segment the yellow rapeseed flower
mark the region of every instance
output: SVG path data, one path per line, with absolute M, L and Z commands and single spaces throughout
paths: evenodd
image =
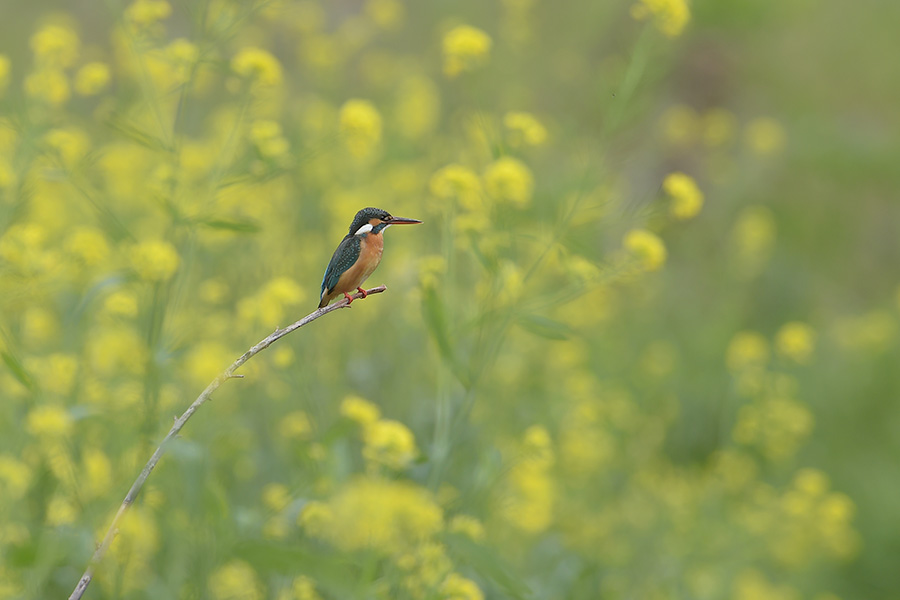
M 483 206 L 481 182 L 477 174 L 467 167 L 457 164 L 450 164 L 440 169 L 433 174 L 429 182 L 429 189 L 434 196 L 442 200 L 457 199 L 463 207 L 469 210 L 477 210 Z
M 47 505 L 46 514 L 46 521 L 49 526 L 55 526 L 66 525 L 74 522 L 78 514 L 78 510 L 69 498 L 59 494 L 52 497 Z
M 80 226 L 73 229 L 65 241 L 65 249 L 71 256 L 75 256 L 83 265 L 94 266 L 101 264 L 109 257 L 110 251 L 109 245 L 102 231 L 94 227 Z
M 726 364 L 731 372 L 735 373 L 753 367 L 763 367 L 768 361 L 770 353 L 767 340 L 759 333 L 752 331 L 741 331 L 736 334 L 729 343 L 726 353 Z
M 136 295 L 132 292 L 125 290 L 118 290 L 111 293 L 104 302 L 103 309 L 107 314 L 126 317 L 133 317 L 138 315 L 138 303 Z
M 626 234 L 623 244 L 625 248 L 632 256 L 636 258 L 641 268 L 647 271 L 654 271 L 659 269 L 665 264 L 667 256 L 666 248 L 662 240 L 654 234 L 646 230 L 640 229 L 633 229 Z
M 762 117 L 753 120 L 746 125 L 744 133 L 744 139 L 747 146 L 753 153 L 763 156 L 774 154 L 782 150 L 785 144 L 786 139 L 786 135 L 783 128 L 779 122 L 772 118 Z
M 27 464 L 14 457 L 7 455 L 0 455 L 0 491 L 2 491 L 4 497 L 10 497 L 14 499 L 20 498 L 26 493 L 30 486 L 32 481 L 32 471 Z
M 26 94 L 30 97 L 44 102 L 52 106 L 59 106 L 66 103 L 71 95 L 69 82 L 62 70 L 51 68 L 37 70 L 26 77 L 24 84 Z
M 77 34 L 69 28 L 59 25 L 50 24 L 43 27 L 37 31 L 31 36 L 30 45 L 37 63 L 43 67 L 60 68 L 70 67 L 78 57 L 80 42 Z
M 384 29 L 389 30 L 394 30 L 401 26 L 405 18 L 405 8 L 403 4 L 397 0 L 367 0 L 365 7 L 365 11 L 375 24 Z
M 507 112 L 504 118 L 504 125 L 509 133 L 509 144 L 514 147 L 529 146 L 540 146 L 547 140 L 547 133 L 546 129 L 532 114 L 525 112 L 514 112 Z
M 130 258 L 132 268 L 143 279 L 149 281 L 166 281 L 174 275 L 180 263 L 180 258 L 175 248 L 170 243 L 163 240 L 149 240 L 139 243 L 131 249 Z
M 285 155 L 289 149 L 289 145 L 287 141 L 283 136 L 281 126 L 278 122 L 270 120 L 258 120 L 251 125 L 249 137 L 263 157 L 274 158 Z
M 283 77 L 282 67 L 277 58 L 267 51 L 259 48 L 247 47 L 240 50 L 233 58 L 231 62 L 231 68 L 238 75 L 261 87 L 271 87 L 281 85 Z
M 641 0 L 631 7 L 631 16 L 637 20 L 644 20 L 652 17 L 655 25 L 663 34 L 671 38 L 678 37 L 690 19 L 690 11 L 686 0 Z
M 660 118 L 660 125 L 664 138 L 670 143 L 676 145 L 688 145 L 694 142 L 700 129 L 699 117 L 694 109 L 685 105 L 676 105 L 667 109 Z
M 215 600 L 262 600 L 265 596 L 265 592 L 256 572 L 250 565 L 243 561 L 235 559 L 215 570 L 209 578 L 207 584 L 211 597 Z
M 344 417 L 356 422 L 361 425 L 369 425 L 377 421 L 380 417 L 380 410 L 376 405 L 361 397 L 356 395 L 348 395 L 342 402 L 340 406 L 340 414 Z
M 394 107 L 395 125 L 399 133 L 410 139 L 418 139 L 432 132 L 437 125 L 440 115 L 441 96 L 437 87 L 433 81 L 425 77 L 416 75 L 409 75 L 403 79 L 397 87 L 396 100 Z
M 807 324 L 800 322 L 789 322 L 780 328 L 775 337 L 775 343 L 776 351 L 781 355 L 801 364 L 809 362 L 815 348 L 815 331 Z
M 49 439 L 58 439 L 67 436 L 74 426 L 72 418 L 63 407 L 54 405 L 38 405 L 27 414 L 25 428 L 28 433 L 34 436 Z
M 440 591 L 442 600 L 483 600 L 484 596 L 483 593 L 476 583 L 454 572 L 449 574 L 441 585 Z
M 87 496 L 93 498 L 99 498 L 105 495 L 110 488 L 112 481 L 113 471 L 111 462 L 104 452 L 95 448 L 88 448 L 82 452 L 82 489 Z
M 460 25 L 447 32 L 444 36 L 442 46 L 443 50 L 444 72 L 448 77 L 453 78 L 465 71 L 470 71 L 482 65 L 488 60 L 492 44 L 491 38 L 482 30 L 466 25 Z
M 315 507 L 317 514 L 315 519 L 307 518 L 301 513 L 300 520 L 311 535 L 325 539 L 341 550 L 349 551 L 367 548 L 389 554 L 401 552 L 429 539 L 441 530 L 444 513 L 427 490 L 412 483 L 371 478 L 356 478 L 345 485 L 324 507 L 307 505 L 307 511 Z
M 277 483 L 270 483 L 263 488 L 261 496 L 262 502 L 264 506 L 273 511 L 280 511 L 287 507 L 291 500 L 290 492 L 285 484 Z
M 290 590 L 292 600 L 321 600 L 321 596 L 317 592 L 315 582 L 312 578 L 302 575 L 293 578 Z
M 460 533 L 468 537 L 472 540 L 478 542 L 484 540 L 486 536 L 484 527 L 480 521 L 472 516 L 460 514 L 453 517 L 450 521 L 447 528 L 451 533 Z
M 85 65 L 79 69 L 75 76 L 74 87 L 77 94 L 84 96 L 90 96 L 97 95 L 107 87 L 110 81 L 111 75 L 110 69 L 107 64 L 99 62 L 92 62 Z
M 363 451 L 364 458 L 374 464 L 381 464 L 393 469 L 404 469 L 414 460 L 418 452 L 413 434 L 404 424 L 393 420 L 381 419 L 366 426 L 363 433 L 364 446 Z
M 312 431 L 312 426 L 308 415 L 302 411 L 294 411 L 281 418 L 278 425 L 278 432 L 283 438 L 288 439 L 305 438 L 309 436 Z
M 145 27 L 151 25 L 169 17 L 172 11 L 171 5 L 165 0 L 135 0 L 125 11 L 125 18 L 132 23 L 136 25 Z
M 85 156 L 90 148 L 90 139 L 86 133 L 80 129 L 73 127 L 59 128 L 48 131 L 44 136 L 44 141 L 48 147 L 53 149 L 59 156 L 63 164 L 68 168 L 73 168 L 79 160 Z
M 353 99 L 346 102 L 341 108 L 339 114 L 339 128 L 346 146 L 350 153 L 354 156 L 362 158 L 370 155 L 381 140 L 382 132 L 382 118 L 378 111 L 372 103 L 366 100 Z
M 663 189 L 672 200 L 670 207 L 670 213 L 674 218 L 682 220 L 694 217 L 701 210 L 704 200 L 704 194 L 697 186 L 693 178 L 681 172 L 675 172 L 666 176 L 663 182 Z
M 186 370 L 190 377 L 192 382 L 199 386 L 207 384 L 223 371 L 236 357 L 221 343 L 207 340 L 196 344 L 191 349 L 184 362 Z
M 11 63 L 9 59 L 6 55 L 0 54 L 0 95 L 2 95 L 8 86 L 11 72 Z
M 494 161 L 485 169 L 484 180 L 485 187 L 490 196 L 499 202 L 509 203 L 522 207 L 526 206 L 531 202 L 534 185 L 534 180 L 531 170 L 522 162 L 515 158 L 507 156 Z

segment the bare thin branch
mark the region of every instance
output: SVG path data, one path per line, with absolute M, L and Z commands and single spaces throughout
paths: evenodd
M 198 397 L 176 421 L 169 432 L 157 448 L 126 495 L 102 541 L 95 551 L 84 574 L 68 599 L 77 600 L 81 598 L 92 580 L 95 568 L 102 559 L 118 532 L 118 525 L 121 518 L 135 500 L 147 479 L 159 461 L 166 447 L 172 438 L 176 437 L 188 420 L 226 380 L 245 376 L 233 373 L 251 358 L 286 335 L 326 314 L 344 308 L 350 308 L 350 300 L 343 298 L 337 302 L 313 312 L 283 329 L 278 329 L 248 350 L 212 381 Z M 350 298 L 353 300 L 386 291 L 386 286 L 382 285 L 368 290 L 364 293 L 356 293 Z

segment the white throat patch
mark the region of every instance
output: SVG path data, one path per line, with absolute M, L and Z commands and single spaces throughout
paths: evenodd
M 368 232 L 372 231 L 373 227 L 374 226 L 370 223 L 366 223 L 357 230 L 354 235 L 361 235 Z

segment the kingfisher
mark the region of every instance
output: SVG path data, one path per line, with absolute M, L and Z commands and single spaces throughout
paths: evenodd
M 349 305 L 353 299 L 349 293 L 355 289 L 365 297 L 366 293 L 361 286 L 377 267 L 381 261 L 383 249 L 383 233 L 390 225 L 409 224 L 421 224 L 420 220 L 393 216 L 383 209 L 368 207 L 357 212 L 350 226 L 349 231 L 338 246 L 328 265 L 323 278 L 321 290 L 319 308 L 323 308 L 340 295 L 346 296 Z

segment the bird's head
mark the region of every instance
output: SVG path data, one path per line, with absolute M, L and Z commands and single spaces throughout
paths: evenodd
M 420 224 L 420 220 L 398 217 L 393 216 L 385 210 L 376 208 L 369 207 L 361 210 L 357 213 L 352 222 L 349 231 L 349 235 L 361 235 L 370 232 L 377 234 L 381 233 L 384 229 L 391 225 L 402 224 Z

